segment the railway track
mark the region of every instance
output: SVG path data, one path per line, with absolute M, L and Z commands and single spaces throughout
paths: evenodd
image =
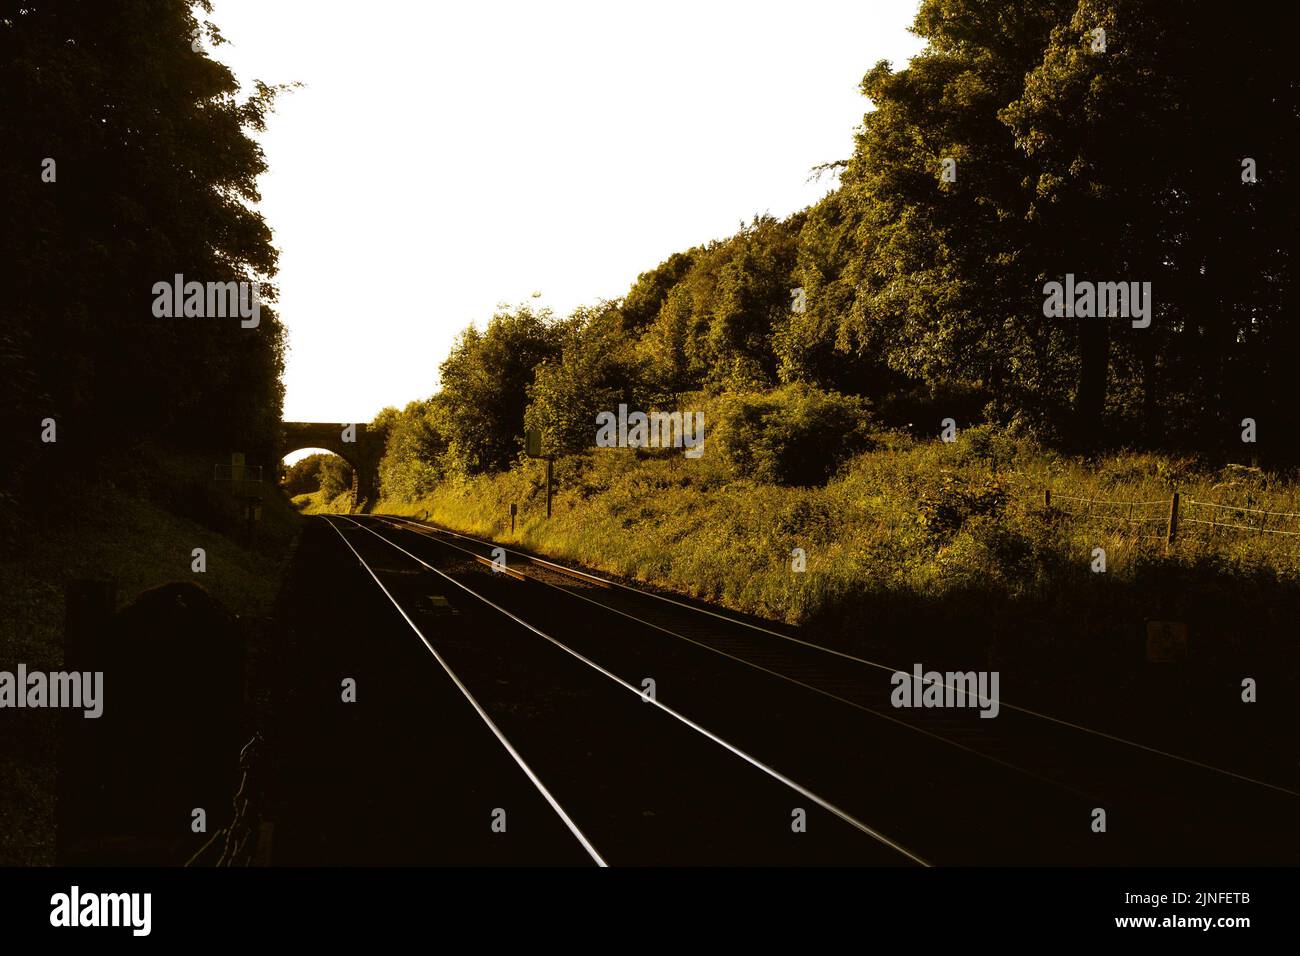
M 644 863 L 869 863 L 873 865 L 926 865 L 921 856 L 660 701 L 646 700 L 641 691 L 487 597 L 354 519 L 327 519 L 406 624 L 413 630 L 524 771 L 597 862 Z M 436 597 L 458 606 L 459 624 L 472 630 L 475 649 L 439 647 L 404 608 L 418 605 L 428 588 L 381 566 L 383 555 L 374 548 L 392 547 L 437 578 L 443 589 Z M 532 684 L 500 676 L 507 661 L 513 675 L 524 674 Z
M 959 748 L 963 740 L 981 743 L 978 751 L 996 762 L 1005 740 L 1001 735 L 984 732 L 988 726 L 955 719 L 939 711 L 915 711 L 911 720 L 898 720 L 883 711 L 889 706 L 880 681 L 847 674 L 845 668 L 826 666 L 826 657 L 835 659 L 832 663 L 848 662 L 891 675 L 900 668 L 813 643 L 761 624 L 559 564 L 540 557 L 429 524 L 395 516 L 377 515 L 378 519 L 398 527 L 468 543 L 483 548 L 496 548 L 536 569 L 691 612 L 707 619 L 706 626 L 678 623 L 673 628 L 654 623 L 654 608 L 643 604 L 638 618 L 605 601 L 595 601 L 568 587 L 565 592 L 668 635 L 706 647 L 845 703 L 907 726 L 921 733 L 943 731 L 934 735 Z M 1001 707 L 1027 718 L 1104 741 L 1300 799 L 1300 790 L 1166 750 L 1002 700 Z M 786 647 L 786 654 L 775 651 L 771 638 L 807 652 L 801 660 Z M 490 557 L 462 547 L 487 567 L 492 565 Z M 544 574 L 533 579 L 557 587 Z M 1007 763 L 1008 767 L 1033 775 L 1033 771 Z M 522 577 L 516 569 L 509 568 L 510 575 Z M 747 631 L 749 639 L 735 635 Z M 862 704 L 868 698 L 873 706 Z
M 784 828 L 796 806 L 820 812 L 826 822 L 809 821 L 809 833 L 833 821 L 875 845 L 829 856 L 810 854 L 817 861 L 879 863 L 881 849 L 907 863 L 1206 863 L 1259 857 L 1262 829 L 1294 812 L 1295 795 L 1283 788 L 1006 704 L 997 720 L 979 720 L 977 711 L 899 711 L 889 706 L 890 668 L 674 598 L 654 595 L 582 571 L 407 519 L 368 516 L 327 519 L 482 716 L 528 706 L 552 680 L 551 692 L 600 680 L 637 704 L 649 679 L 656 690 L 650 711 L 715 747 L 707 765 L 746 764 L 785 790 Z M 567 667 L 551 659 L 528 675 L 533 687 L 480 704 L 466 687 L 478 680 L 492 686 L 490 673 L 459 680 L 436 649 L 439 638 L 420 632 L 403 607 L 430 597 L 386 587 L 365 556 L 368 547 L 413 564 L 438 583 L 438 600 L 476 607 L 474 627 L 495 617 L 494 635 L 507 625 L 515 631 L 505 654 L 517 653 L 521 636 L 564 657 Z M 537 721 L 497 739 L 532 762 L 564 763 L 563 745 Z M 609 782 L 601 766 L 547 774 L 566 807 Z M 718 843 L 722 858 L 775 862 L 760 838 L 735 833 Z M 674 764 L 674 734 L 638 723 L 635 732 L 650 735 L 664 754 L 642 765 Z M 620 820 L 602 833 L 606 845 L 628 842 L 646 818 Z M 734 769 L 721 780 L 696 779 L 699 792 L 735 794 Z M 1111 829 L 1099 835 L 1090 826 L 1095 808 L 1106 809 Z M 1294 846 L 1273 845 L 1277 862 L 1294 861 Z M 632 837 L 631 861 L 641 861 L 645 841 Z M 748 789 L 726 799 L 749 803 Z M 786 840 L 781 853 L 802 849 Z

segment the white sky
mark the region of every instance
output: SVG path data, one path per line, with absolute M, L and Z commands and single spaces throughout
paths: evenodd
M 681 249 L 730 234 L 757 213 L 785 216 L 821 198 L 831 181 L 808 182 L 812 166 L 847 157 L 867 104 L 857 90 L 862 75 L 882 57 L 901 67 L 923 44 L 907 32 L 919 0 L 559 0 L 442 2 L 435 0 L 214 0 L 213 21 L 230 42 L 213 51 L 245 83 L 302 81 L 307 86 L 283 96 L 262 140 L 270 169 L 261 181 L 264 213 L 280 250 L 280 310 L 290 335 L 285 419 L 368 422 L 379 409 L 430 395 L 437 389 L 437 369 L 458 332 L 473 321 L 482 327 L 499 303 L 533 302 L 565 315 L 578 304 L 622 296 L 639 274 Z

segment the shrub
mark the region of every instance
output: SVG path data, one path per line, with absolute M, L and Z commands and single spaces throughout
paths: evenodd
M 941 544 L 951 539 L 970 518 L 981 516 L 997 519 L 1003 515 L 1009 496 L 1002 483 L 991 477 L 978 486 L 973 485 L 958 475 L 945 473 L 938 489 L 926 489 L 920 492 L 917 501 L 917 520 L 935 545 Z
M 866 404 L 862 399 L 821 391 L 805 384 L 793 384 L 768 393 L 732 396 L 723 406 L 719 439 L 723 454 L 735 475 L 764 483 L 805 486 L 825 484 L 843 460 L 868 448 L 868 430 L 871 424 Z

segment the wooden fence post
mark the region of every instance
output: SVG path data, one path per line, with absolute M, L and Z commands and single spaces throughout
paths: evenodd
M 1045 489 L 1044 496 L 1045 508 L 1050 510 L 1051 506 L 1051 492 L 1050 488 Z
M 1179 505 L 1180 495 L 1176 490 L 1172 495 L 1171 499 L 1166 542 L 1167 546 L 1172 546 L 1176 541 L 1178 525 Z

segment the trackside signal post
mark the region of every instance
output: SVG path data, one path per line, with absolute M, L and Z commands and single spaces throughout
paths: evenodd
M 525 451 L 527 456 L 533 458 L 544 458 L 546 473 L 546 517 L 550 519 L 552 512 L 552 494 L 553 460 L 552 456 L 543 456 L 541 449 L 542 437 L 540 429 L 527 429 L 526 434 Z M 513 522 L 513 509 L 512 505 L 512 524 Z
M 261 520 L 263 495 L 262 480 L 262 465 L 246 465 L 244 452 L 236 452 L 231 454 L 229 465 L 219 464 L 214 466 L 213 482 L 229 483 L 231 495 L 243 502 L 246 541 L 251 545 L 255 538 L 256 523 Z

